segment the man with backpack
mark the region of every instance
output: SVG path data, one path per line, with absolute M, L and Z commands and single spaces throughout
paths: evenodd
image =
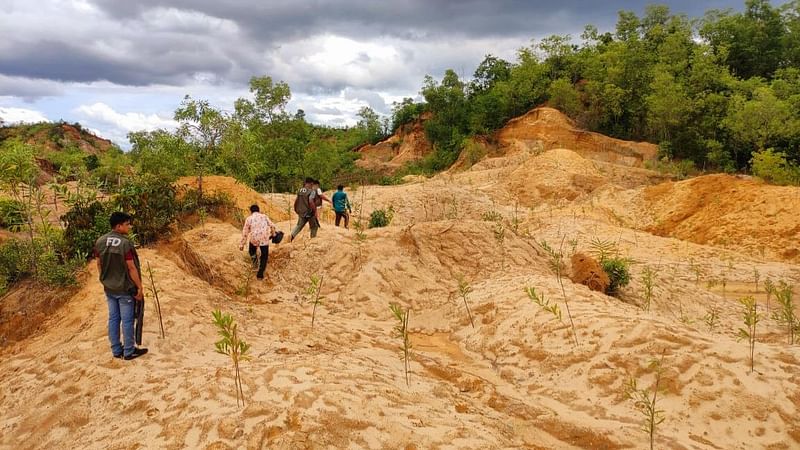
M 317 223 L 320 224 L 320 216 L 322 211 L 323 201 L 325 201 L 332 205 L 332 201 L 326 197 L 321 188 L 320 181 L 315 179 L 312 187 L 315 192 L 313 196 L 316 209 L 316 215 Z
M 344 227 L 349 230 L 349 215 L 352 211 L 350 202 L 347 195 L 344 191 L 344 185 L 338 185 L 337 190 L 332 197 L 332 201 L 336 216 L 335 221 L 335 226 L 339 227 L 341 219 L 344 218 Z
M 290 243 L 297 236 L 308 222 L 312 239 L 316 237 L 317 231 L 319 227 L 319 223 L 316 217 L 316 191 L 313 187 L 315 181 L 311 178 L 306 178 L 303 187 L 298 191 L 293 208 L 298 215 L 298 221 L 290 236 Z

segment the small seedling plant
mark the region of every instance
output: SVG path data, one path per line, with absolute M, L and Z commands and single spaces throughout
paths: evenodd
M 237 406 L 245 406 L 244 393 L 243 393 L 240 368 L 240 363 L 251 359 L 249 352 L 251 347 L 238 335 L 238 326 L 230 314 L 217 310 L 212 312 L 213 318 L 213 322 L 217 328 L 221 339 L 215 343 L 216 352 L 230 357 L 233 365 L 234 370 L 235 388 L 237 400 Z
M 149 261 L 146 264 L 150 284 L 148 288 L 153 297 L 153 299 L 160 327 L 160 334 L 162 339 L 165 338 L 165 331 L 163 323 L 162 313 L 160 304 L 159 295 L 160 290 L 157 287 L 155 280 L 155 271 L 151 267 Z
M 410 315 L 410 308 L 405 310 L 398 304 L 390 304 L 390 309 L 398 323 L 393 329 L 394 338 L 395 337 L 401 338 L 401 359 L 403 359 L 404 365 L 404 372 L 407 385 L 409 385 L 410 359 L 412 346 L 408 334 L 408 326 Z
M 720 309 L 716 302 L 707 309 L 707 313 L 703 318 L 703 320 L 706 324 L 712 333 L 718 324 L 719 326 L 720 318 Z
M 644 301 L 642 307 L 643 311 L 649 311 L 651 307 L 654 289 L 656 281 L 656 271 L 647 265 L 644 270 L 642 274 L 643 295 Z
M 250 293 L 250 289 L 257 265 L 257 261 L 248 255 L 243 258 L 240 263 L 240 275 L 239 284 L 236 289 L 235 293 L 240 296 L 247 297 Z
M 560 321 L 563 322 L 562 317 L 561 311 L 558 304 L 550 304 L 548 299 L 547 301 L 543 293 L 537 293 L 534 287 L 526 287 L 524 290 L 533 303 L 539 306 L 542 310 L 551 314 Z
M 795 312 L 795 306 L 793 300 L 793 296 L 792 287 L 785 282 L 781 281 L 773 290 L 778 306 L 772 315 L 773 319 L 779 324 L 787 328 L 788 345 L 795 343 L 798 332 L 800 332 L 800 320 Z
M 551 247 L 546 241 L 542 240 L 539 244 L 547 253 L 550 259 L 549 263 L 551 268 L 555 273 L 561 289 L 563 298 L 566 308 L 575 344 L 577 346 L 579 345 L 576 331 L 571 313 L 562 278 L 562 274 L 564 266 L 564 255 L 563 250 L 564 238 L 562 238 L 561 245 L 558 251 Z
M 771 312 L 770 311 L 770 301 L 771 297 L 775 291 L 775 285 L 769 277 L 764 280 L 764 287 L 766 295 L 766 301 L 767 313 Z
M 458 291 L 458 295 L 462 298 L 472 326 L 474 329 L 474 321 L 469 307 L 468 298 L 469 294 L 472 292 L 472 288 L 469 283 L 462 274 L 457 275 Z
M 324 276 L 312 275 L 310 279 L 309 285 L 306 291 L 306 295 L 309 302 L 313 304 L 312 313 L 312 318 L 311 325 L 312 330 L 315 322 L 315 316 L 316 310 L 318 305 L 322 304 L 322 300 L 320 294 L 324 278 Z
M 655 375 L 655 381 L 651 388 L 639 388 L 636 378 L 631 377 L 625 389 L 625 397 L 634 402 L 634 408 L 644 416 L 644 423 L 641 429 L 649 435 L 650 445 L 650 449 L 654 450 L 654 442 L 657 426 L 661 424 L 665 419 L 664 410 L 658 408 L 657 403 L 659 398 L 657 394 L 662 393 L 661 383 L 665 370 L 663 366 L 664 353 L 664 351 L 659 359 L 653 358 L 648 365 L 649 370 Z
M 761 316 L 757 311 L 757 302 L 755 298 L 751 296 L 740 298 L 739 301 L 742 306 L 742 316 L 745 327 L 739 329 L 738 337 L 741 339 L 747 339 L 750 352 L 750 372 L 752 373 L 754 369 L 754 351 L 756 336 L 756 325 L 761 320 Z
M 501 270 L 504 270 L 505 266 L 505 247 L 504 243 L 506 234 L 505 229 L 502 222 L 498 222 L 493 229 L 493 233 L 496 240 L 500 248 L 501 252 Z
M 758 294 L 759 290 L 760 273 L 757 268 L 753 268 L 754 278 L 754 286 L 755 288 L 754 293 Z

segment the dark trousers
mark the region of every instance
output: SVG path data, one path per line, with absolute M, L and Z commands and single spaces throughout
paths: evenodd
M 263 279 L 268 260 L 269 249 L 269 245 L 260 246 L 256 246 L 251 243 L 249 245 L 249 253 L 253 263 L 253 266 L 255 266 L 257 261 L 257 257 L 256 253 L 257 249 L 260 249 L 260 258 L 258 262 L 258 266 L 257 279 Z
M 340 212 L 336 211 L 335 226 L 339 227 L 341 219 L 344 218 L 344 226 L 346 229 L 349 228 L 349 213 L 345 211 Z

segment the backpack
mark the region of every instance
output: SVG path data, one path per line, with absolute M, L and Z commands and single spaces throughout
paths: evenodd
M 317 191 L 315 196 L 314 198 L 314 202 L 316 207 L 321 207 L 323 202 L 320 193 L 322 191 Z
M 308 188 L 302 187 L 298 192 L 294 204 L 294 210 L 300 217 L 304 217 L 310 212 L 311 208 L 309 204 L 309 196 L 311 192 Z

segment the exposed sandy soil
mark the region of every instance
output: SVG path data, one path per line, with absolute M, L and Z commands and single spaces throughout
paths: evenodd
M 383 141 L 373 145 L 366 144 L 355 150 L 362 154 L 362 158 L 355 163 L 362 167 L 382 172 L 394 172 L 409 162 L 421 159 L 433 150 L 425 135 L 424 120 L 428 117 L 424 117 L 411 123 L 401 126 L 396 133 Z
M 539 147 L 545 150 L 557 148 L 569 148 L 587 158 L 629 166 L 641 167 L 645 161 L 655 159 L 657 155 L 658 147 L 649 143 L 624 141 L 577 128 L 572 120 L 558 110 L 546 106 L 534 109 L 522 116 L 512 119 L 498 133 L 499 146 L 512 151 Z
M 0 349 L 0 448 L 301 448 L 496 449 L 647 448 L 641 415 L 622 394 L 630 375 L 647 387 L 654 380 L 647 363 L 664 352 L 664 389 L 658 404 L 666 419 L 657 429 L 656 448 L 695 449 L 791 449 L 800 447 L 800 379 L 798 346 L 786 344 L 786 331 L 769 318 L 759 324 L 754 373 L 750 373 L 747 343 L 736 340 L 742 317 L 736 298 L 754 293 L 766 315 L 762 289 L 755 290 L 753 275 L 800 284 L 800 267 L 794 257 L 776 250 L 797 245 L 796 223 L 798 188 L 774 188 L 743 179 L 714 176 L 667 184 L 653 172 L 585 159 L 571 150 L 522 151 L 487 159 L 469 169 L 397 186 L 368 186 L 350 194 L 365 220 L 373 209 L 392 206 L 396 217 L 388 228 L 366 230 L 363 242 L 351 231 L 333 227 L 327 214 L 316 240 L 305 229 L 297 240 L 271 247 L 268 281 L 251 281 L 246 296 L 247 259 L 237 248 L 240 230 L 215 220 L 184 234 L 178 242 L 141 250 L 141 258 L 155 267 L 167 335 L 160 339 L 150 299 L 144 338 L 150 354 L 129 363 L 111 358 L 105 331 L 106 307 L 91 264 L 89 282 L 28 341 Z M 568 259 L 573 250 L 590 253 L 592 238 L 615 241 L 621 254 L 634 260 L 631 283 L 617 299 L 562 278 L 568 306 L 540 241 L 563 247 Z M 217 336 L 210 317 L 216 307 L 233 314 L 252 349 L 253 360 L 242 364 L 246 408 L 237 408 L 229 359 L 213 351 Z M 412 354 L 407 386 L 389 303 L 410 307 Z M 312 274 L 323 276 L 323 304 L 317 309 L 314 329 L 305 292 Z M 530 286 L 561 307 L 562 322 L 532 303 L 523 289 Z M 641 275 L 647 266 L 657 270 L 652 309 L 644 313 Z M 476 324 L 472 327 L 456 284 L 460 274 L 472 285 L 468 300 Z M 741 196 L 717 202 L 695 199 L 708 183 L 708 192 Z M 277 213 L 291 202 L 291 196 L 264 198 Z M 710 330 L 703 318 L 713 306 L 720 310 L 719 324 Z M 567 306 L 574 322 L 578 344 L 574 343 Z M 287 232 L 294 220 L 281 220 L 279 228 Z M 724 296 L 718 282 L 727 280 Z
M 266 196 L 266 198 L 248 186 L 239 182 L 234 178 L 223 176 L 203 176 L 203 187 L 204 191 L 209 193 L 222 192 L 228 195 L 238 208 L 249 214 L 249 209 L 252 204 L 258 204 L 263 212 L 269 216 L 273 220 L 284 220 L 288 218 L 290 209 L 287 209 L 288 202 L 285 200 L 286 196 L 282 194 L 271 194 Z M 180 177 L 175 184 L 180 187 L 187 187 L 191 189 L 197 189 L 198 185 L 197 176 Z

